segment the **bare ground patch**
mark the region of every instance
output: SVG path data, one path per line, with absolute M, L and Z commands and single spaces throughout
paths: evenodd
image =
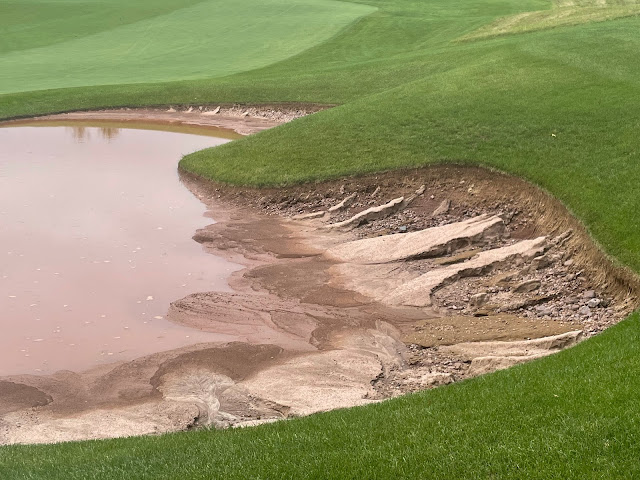
M 95 121 L 98 125 L 111 122 L 154 125 L 159 126 L 188 126 L 192 132 L 199 127 L 207 129 L 216 128 L 231 130 L 240 135 L 247 135 L 261 131 L 319 111 L 329 107 L 321 105 L 296 104 L 260 105 L 218 104 L 216 105 L 186 105 L 152 108 L 123 108 L 107 110 L 85 111 L 78 111 L 48 115 L 32 118 L 16 119 L 0 122 L 0 126 L 28 124 L 43 125 L 65 122 L 91 123 Z
M 230 281 L 235 293 L 203 292 L 172 302 L 167 316 L 171 321 L 203 330 L 222 332 L 235 339 L 227 343 L 196 345 L 82 373 L 61 372 L 48 376 L 12 376 L 1 380 L 0 421 L 0 443 L 44 442 L 166 432 L 206 425 L 221 427 L 256 424 L 336 408 L 370 403 L 413 391 L 439 386 L 536 358 L 567 348 L 626 317 L 637 305 L 638 280 L 632 273 L 612 263 L 596 246 L 580 223 L 557 201 L 523 181 L 481 168 L 435 167 L 279 189 L 253 189 L 218 186 L 183 173 L 184 184 L 208 206 L 217 223 L 195 233 L 194 238 L 208 250 L 246 265 Z

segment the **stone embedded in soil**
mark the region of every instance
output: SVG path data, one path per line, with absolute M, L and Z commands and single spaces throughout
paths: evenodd
M 357 195 L 355 192 L 344 199 L 339 203 L 333 206 L 328 209 L 328 212 L 331 213 L 337 212 L 345 209 L 352 205 Z
M 534 258 L 532 262 L 531 263 L 531 270 L 538 270 L 543 269 L 551 265 L 552 263 L 552 259 L 547 255 L 541 255 L 541 256 Z
M 591 308 L 595 308 L 599 306 L 601 304 L 601 300 L 596 298 L 591 298 L 587 303 L 587 307 Z
M 401 235 L 388 235 L 379 237 L 363 239 L 345 243 L 329 249 L 324 255 L 333 260 L 352 263 L 367 264 L 387 263 L 397 261 L 440 256 L 470 245 L 480 245 L 500 237 L 504 229 L 503 221 L 498 216 L 479 216 L 471 219 L 442 226 L 430 228 Z
M 469 304 L 473 307 L 478 307 L 482 305 L 487 302 L 488 296 L 488 294 L 483 292 L 484 293 L 480 293 L 472 295 L 470 299 Z
M 513 289 L 515 293 L 528 293 L 537 290 L 541 287 L 541 282 L 538 280 L 529 280 L 521 283 Z
M 314 212 L 303 214 L 296 215 L 292 218 L 295 220 L 308 220 L 320 218 L 324 217 L 327 213 L 326 211 L 317 211 L 319 212 Z
M 419 380 L 422 385 L 431 386 L 435 386 L 444 385 L 448 384 L 453 383 L 454 379 L 452 374 L 448 373 L 438 372 L 431 372 L 429 373 L 423 374 Z
M 475 256 L 480 252 L 476 248 L 471 250 L 461 252 L 448 256 L 434 259 L 433 263 L 441 266 L 453 264 L 461 262 L 469 259 Z
M 408 203 L 406 202 L 405 197 L 398 197 L 383 205 L 369 208 L 361 212 L 346 220 L 328 225 L 324 228 L 337 229 L 348 229 L 355 228 L 370 221 L 387 217 L 396 213 L 407 206 Z
M 586 306 L 583 306 L 579 308 L 577 312 L 579 316 L 587 317 L 591 316 L 592 313 L 590 307 Z
M 543 305 L 541 306 L 536 307 L 536 312 L 538 317 L 553 316 L 554 312 L 550 307 Z
M 521 241 L 512 245 L 482 252 L 476 257 L 466 262 L 430 271 L 399 287 L 380 300 L 385 303 L 393 305 L 399 305 L 425 307 L 432 305 L 432 293 L 438 288 L 462 278 L 486 274 L 496 266 L 516 259 L 527 260 L 543 252 L 546 244 L 546 237 L 540 237 L 536 239 Z
M 440 205 L 436 208 L 432 215 L 434 217 L 441 215 L 442 215 L 449 212 L 451 204 L 450 200 L 447 199 L 442 201 Z
M 202 115 L 209 116 L 211 116 L 219 114 L 221 107 L 219 106 L 212 111 L 206 111 L 202 113 Z

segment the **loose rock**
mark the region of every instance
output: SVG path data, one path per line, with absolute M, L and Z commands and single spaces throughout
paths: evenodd
M 514 293 L 528 293 L 537 290 L 541 287 L 541 282 L 538 280 L 529 280 L 519 284 L 519 285 L 514 288 Z
M 479 293 L 474 295 L 470 298 L 470 302 L 469 302 L 472 307 L 478 307 L 482 305 L 486 302 L 488 298 L 488 294 L 486 293 Z
M 446 199 L 439 205 L 433 213 L 432 216 L 435 217 L 449 212 L 451 204 L 450 200 Z
M 352 205 L 357 195 L 356 193 L 350 195 L 343 200 L 339 203 L 333 206 L 328 209 L 328 212 L 332 213 L 335 212 L 345 209 Z
M 577 313 L 581 316 L 591 316 L 591 309 L 587 306 L 583 306 L 579 308 Z
M 587 302 L 587 306 L 590 308 L 595 308 L 599 306 L 601 304 L 601 300 L 597 299 L 598 298 L 594 298 L 592 299 L 591 299 Z

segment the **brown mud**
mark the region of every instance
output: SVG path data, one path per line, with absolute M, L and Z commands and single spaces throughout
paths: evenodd
M 170 127 L 172 132 L 179 126 L 189 127 L 189 133 L 206 133 L 206 129 L 213 127 L 231 130 L 241 135 L 247 135 L 271 128 L 295 119 L 327 108 L 328 106 L 295 104 L 252 106 L 254 105 L 220 104 L 218 105 L 202 105 L 156 108 L 123 108 L 106 110 L 80 111 L 1 121 L 0 126 L 28 124 L 47 124 L 53 122 L 96 122 L 100 124 L 111 122 L 123 123 L 132 122 L 138 126 L 142 123 L 159 128 Z M 202 131 L 196 131 L 199 127 Z
M 571 346 L 621 320 L 638 305 L 639 282 L 633 274 L 610 261 L 593 242 L 584 228 L 561 204 L 532 185 L 512 177 L 478 168 L 441 166 L 279 189 L 249 189 L 216 185 L 183 172 L 182 181 L 207 206 L 217 223 L 196 232 L 193 238 L 207 250 L 246 267 L 230 277 L 234 293 L 206 292 L 190 295 L 171 304 L 167 316 L 173 322 L 201 330 L 234 335 L 239 340 L 225 345 L 199 344 L 81 373 L 61 372 L 48 376 L 13 376 L 0 380 L 0 443 L 44 442 L 156 433 L 208 425 L 220 427 L 255 424 L 337 408 L 367 404 L 409 392 L 443 385 L 540 357 Z

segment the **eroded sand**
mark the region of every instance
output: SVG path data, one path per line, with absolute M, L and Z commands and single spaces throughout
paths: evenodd
M 193 238 L 208 250 L 245 266 L 230 278 L 231 292 L 201 292 L 173 301 L 167 316 L 174 323 L 204 331 L 233 335 L 236 341 L 223 345 L 199 344 L 95 369 L 84 373 L 60 372 L 50 376 L 12 376 L 0 380 L 0 443 L 43 442 L 164 432 L 208 424 L 218 426 L 249 425 L 331 409 L 370 403 L 411 391 L 435 387 L 539 357 L 570 346 L 624 317 L 636 303 L 633 279 L 605 262 L 568 214 L 560 218 L 547 198 L 523 199 L 528 192 L 517 181 L 470 169 L 430 169 L 286 190 L 258 191 L 217 187 L 184 174 L 183 181 L 219 222 L 198 231 Z M 385 248 L 363 249 L 360 240 L 385 235 L 397 236 L 467 220 L 480 215 L 499 215 L 500 228 L 447 240 L 445 248 L 430 247 L 430 255 L 389 255 Z M 376 218 L 349 228 L 325 228 L 399 197 L 412 199 L 387 216 L 376 210 Z M 399 301 L 385 301 L 397 289 L 404 289 Z M 329 213 L 329 209 L 355 194 L 354 199 Z M 532 214 L 546 209 L 550 212 L 537 217 Z M 327 214 L 306 216 L 318 210 Z M 421 293 L 422 283 L 431 286 Z

